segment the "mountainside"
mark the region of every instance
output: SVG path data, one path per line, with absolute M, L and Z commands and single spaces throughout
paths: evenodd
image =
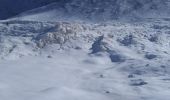
M 16 0 L 17 4 L 22 4 L 22 6 L 13 5 L 14 2 L 7 0 L 0 0 L 0 2 L 5 2 L 4 7 L 0 6 L 0 14 L 4 18 L 12 17 L 10 19 L 2 20 L 0 22 L 0 100 L 82 100 L 170 100 L 170 33 L 170 5 L 169 0 L 58 0 Z M 9 12 L 1 9 L 6 7 L 6 5 L 11 5 Z M 17 11 L 17 17 L 16 14 L 11 14 L 11 11 Z
M 21 100 L 25 99 L 32 100 L 49 100 L 49 98 L 53 100 L 59 99 L 66 100 L 69 98 L 71 100 L 79 99 L 84 100 L 111 100 L 115 99 L 122 100 L 126 99 L 133 100 L 170 100 L 169 95 L 170 91 L 169 86 L 170 69 L 169 64 L 170 56 L 170 19 L 149 19 L 142 22 L 127 23 L 123 22 L 97 23 L 96 24 L 92 23 L 54 22 L 24 21 L 5 21 L 0 23 L 0 54 L 1 60 L 0 67 L 1 71 L 0 75 L 1 79 L 0 86 L 1 90 L 0 94 L 3 100 Z
M 90 20 L 94 20 L 101 21 L 117 19 L 127 19 L 146 18 L 169 18 L 170 14 L 170 1 L 168 0 L 122 0 L 109 0 L 105 1 L 101 0 L 83 0 L 85 1 L 77 0 L 70 0 L 72 1 L 64 2 L 61 7 L 60 5 L 54 3 L 52 7 L 51 6 L 47 6 L 37 9 L 31 11 L 32 13 L 33 14 L 27 13 L 27 12 L 22 15 L 22 13 L 20 18 L 27 19 L 42 19 L 47 20 L 52 18 L 55 19 L 60 19 L 64 18 L 69 20 L 71 16 L 72 19 L 71 20 L 77 19 Z M 27 18 L 23 17 L 21 16 L 27 16 Z M 50 16 L 52 17 L 47 17 Z
M 44 6 L 53 2 L 60 3 L 61 5 L 64 0 L 0 0 L 0 19 L 3 20 L 1 19 L 6 19 L 17 15 L 18 14 L 19 14 L 25 11 L 33 9 L 39 7 Z
M 101 0 L 87 0 L 83 2 L 82 2 L 79 0 L 72 0 L 74 1 L 69 4 L 67 4 L 67 6 L 72 10 L 69 12 L 79 12 L 83 14 L 83 15 L 87 17 L 94 18 L 94 19 L 97 17 L 103 19 L 111 19 L 123 17 L 127 16 L 132 17 L 150 17 L 148 16 L 154 17 L 164 15 L 163 17 L 169 14 L 170 5 L 168 4 L 169 2 L 169 0 L 109 0 L 105 1 Z M 144 15 L 146 16 L 143 16 Z

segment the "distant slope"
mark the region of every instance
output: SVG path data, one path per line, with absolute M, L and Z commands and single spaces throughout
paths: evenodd
M 16 15 L 26 11 L 29 10 L 43 6 L 49 4 L 53 2 L 62 2 L 66 0 L 0 0 L 0 19 L 5 19 Z
M 23 20 L 27 20 L 42 21 L 48 21 L 65 20 L 65 21 L 69 19 L 73 19 L 70 17 L 75 17 L 76 19 L 76 16 L 74 15 L 68 14 L 68 13 L 64 6 L 59 3 L 51 3 L 51 4 L 41 7 L 30 10 L 22 13 L 16 16 L 15 16 L 12 18 L 11 19 Z
M 34 20 L 38 20 L 36 19 L 43 20 L 56 20 L 60 19 L 61 21 L 62 17 L 65 21 L 65 19 L 76 18 L 77 21 L 78 17 L 80 19 L 101 20 L 99 21 L 103 20 L 118 19 L 123 18 L 127 19 L 128 18 L 166 18 L 170 16 L 170 1 L 168 0 L 122 0 L 109 0 L 105 1 L 101 0 L 88 0 L 84 1 L 78 0 L 70 0 L 72 1 L 62 3 L 62 5 L 57 3 L 58 4 L 51 4 L 47 6 L 32 10 L 19 15 L 18 17 L 19 19 Z M 31 11 L 31 15 L 30 13 Z

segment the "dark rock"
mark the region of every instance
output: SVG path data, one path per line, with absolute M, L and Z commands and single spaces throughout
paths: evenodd
M 110 58 L 112 62 L 124 62 L 125 60 L 121 55 L 117 54 L 110 54 Z
M 131 81 L 130 85 L 133 86 L 140 86 L 148 84 L 148 83 L 141 79 L 134 79 L 136 80 L 131 80 Z
M 136 75 L 142 75 L 147 73 L 144 71 L 138 70 L 136 70 L 132 73 Z
M 111 92 L 109 91 L 104 92 L 108 94 Z
M 48 58 L 52 58 L 52 56 L 50 55 L 48 56 L 46 57 Z
M 96 40 L 96 42 L 95 40 L 93 44 L 92 45 L 92 49 L 91 47 L 92 53 L 91 51 L 92 54 L 97 53 L 103 51 L 102 44 L 103 44 L 102 41 L 104 37 L 105 36 L 99 36 Z
M 104 75 L 102 74 L 101 73 L 100 78 L 104 78 Z
M 148 60 L 154 59 L 158 56 L 154 54 L 147 54 L 146 53 L 145 58 L 150 59 Z
M 118 40 L 119 42 L 125 46 L 129 46 L 136 43 L 135 42 L 133 35 L 127 35 L 129 36 L 125 36 L 123 40 Z
M 75 49 L 77 50 L 81 50 L 82 48 L 78 46 L 76 46 Z
M 157 42 L 158 41 L 158 37 L 156 36 L 151 36 L 149 39 L 149 41 L 153 42 Z
M 135 75 L 132 74 L 128 75 L 128 78 L 134 78 L 134 76 Z

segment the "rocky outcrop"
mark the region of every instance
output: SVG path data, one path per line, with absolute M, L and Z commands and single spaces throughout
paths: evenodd
M 42 48 L 48 44 L 53 44 L 53 43 L 62 45 L 63 44 L 71 39 L 76 38 L 77 32 L 79 32 L 83 31 L 83 27 L 82 26 L 77 24 L 63 23 L 57 23 L 53 29 L 46 33 L 38 35 L 35 40 L 36 40 L 37 44 L 38 47 Z

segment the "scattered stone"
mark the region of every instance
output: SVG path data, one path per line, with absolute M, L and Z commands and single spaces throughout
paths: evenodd
M 82 48 L 78 46 L 76 46 L 75 49 L 77 50 L 81 50 Z
M 110 54 L 110 58 L 112 62 L 124 62 L 125 61 L 124 57 L 120 56 L 122 55 L 116 54 Z
M 154 59 L 158 56 L 157 55 L 153 54 L 146 54 L 145 57 L 146 58 L 150 60 Z
M 134 78 L 134 76 L 135 75 L 132 74 L 128 75 L 128 78 Z
M 104 78 L 104 75 L 102 74 L 101 73 L 100 78 Z
M 126 36 L 122 39 L 124 40 L 118 40 L 119 42 L 125 46 L 129 46 L 133 44 L 135 44 L 134 36 L 133 35 L 130 35 Z
M 149 41 L 153 42 L 157 42 L 158 40 L 158 36 L 151 36 L 149 39 Z
M 111 92 L 109 91 L 104 92 L 108 94 Z
M 94 54 L 100 52 L 105 51 L 105 48 L 103 46 L 104 43 L 103 42 L 104 36 L 102 36 L 104 35 L 100 36 L 97 38 L 96 39 L 92 45 L 92 49 L 91 47 L 92 52 L 90 53 Z
M 144 71 L 140 70 L 135 70 L 134 69 L 133 74 L 137 75 L 141 75 L 146 74 L 146 71 L 142 70 Z
M 52 56 L 50 55 L 48 55 L 47 58 L 52 58 Z
M 131 80 L 131 81 L 130 85 L 133 86 L 142 86 L 148 84 L 148 83 L 141 79 L 134 79 L 136 80 Z

